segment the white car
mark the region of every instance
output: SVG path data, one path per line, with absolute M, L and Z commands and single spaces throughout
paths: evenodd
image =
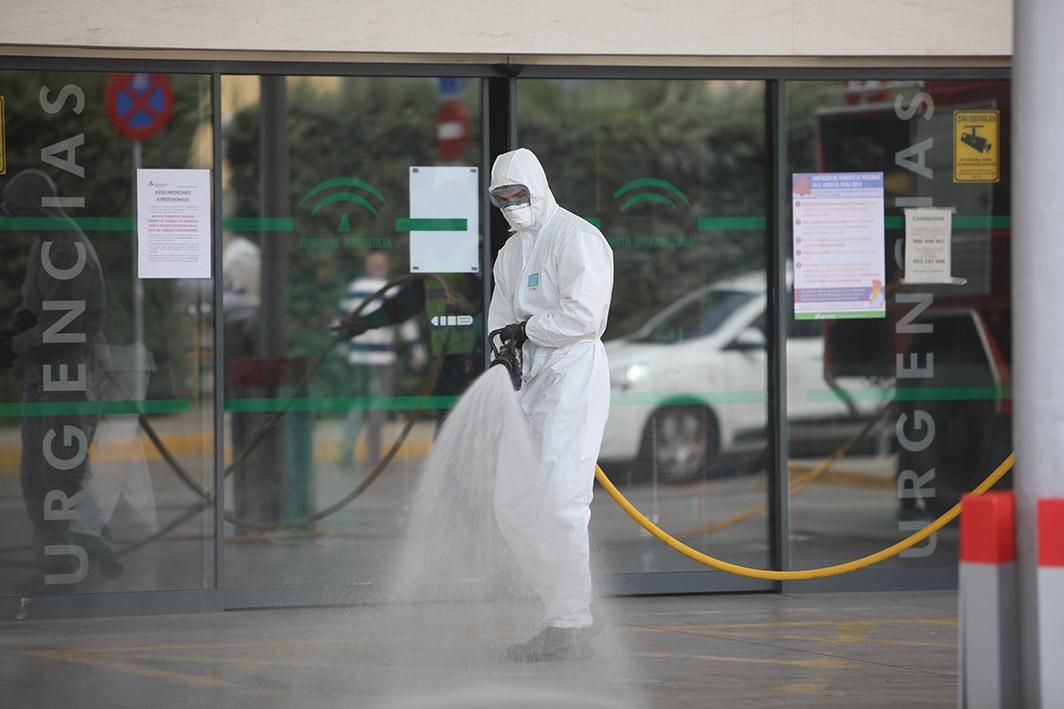
M 758 272 L 711 284 L 685 296 L 665 308 L 632 335 L 606 342 L 611 375 L 612 403 L 600 454 L 603 464 L 627 464 L 628 469 L 664 482 L 681 482 L 699 478 L 708 472 L 750 469 L 764 463 L 767 437 L 767 362 L 765 274 Z M 792 440 L 824 438 L 821 450 L 858 428 L 876 408 L 875 401 L 847 402 L 845 396 L 833 395 L 824 380 L 822 322 L 792 319 L 787 344 L 788 380 L 788 416 Z

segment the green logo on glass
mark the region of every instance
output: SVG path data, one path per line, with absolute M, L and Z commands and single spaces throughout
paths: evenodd
M 616 200 L 626 193 L 636 191 L 621 205 L 620 210 L 623 212 L 636 205 L 647 202 L 665 205 L 674 208 L 678 207 L 676 198 L 690 208 L 691 204 L 684 193 L 671 183 L 665 180 L 657 178 L 640 178 L 628 182 L 615 192 L 614 196 Z M 666 194 L 648 190 L 655 189 L 660 190 Z
M 338 177 L 321 182 L 306 193 L 299 203 L 300 207 L 306 204 L 316 196 L 321 195 L 314 204 L 311 214 L 315 215 L 326 206 L 336 203 L 347 203 L 357 205 L 371 212 L 374 216 L 378 216 L 378 208 L 370 198 L 374 198 L 382 205 L 387 203 L 382 194 L 374 187 L 368 183 L 353 177 Z M 341 216 L 338 232 L 350 232 L 351 228 L 348 215 L 345 211 Z M 336 187 L 355 188 L 342 191 L 329 191 Z

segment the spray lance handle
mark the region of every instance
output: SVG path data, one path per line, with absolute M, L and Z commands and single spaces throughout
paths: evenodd
M 488 335 L 492 353 L 492 360 L 489 366 L 501 365 L 505 367 L 509 373 L 515 392 L 521 389 L 523 364 L 522 346 L 527 337 L 524 332 L 524 323 L 515 323 L 493 331 Z

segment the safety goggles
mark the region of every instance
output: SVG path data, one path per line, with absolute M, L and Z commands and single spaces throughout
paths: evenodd
M 494 206 L 501 209 L 513 206 L 521 206 L 530 204 L 530 193 L 527 187 L 519 185 L 505 185 L 497 187 L 489 191 L 489 199 Z

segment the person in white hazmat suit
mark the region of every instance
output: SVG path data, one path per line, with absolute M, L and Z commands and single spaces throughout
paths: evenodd
M 500 208 L 513 233 L 500 251 L 494 267 L 494 289 L 489 310 L 489 331 L 505 328 L 504 336 L 522 345 L 524 366 L 518 399 L 542 454 L 542 478 L 515 474 L 502 463 L 496 480 L 495 507 L 499 527 L 545 606 L 544 630 L 528 641 L 508 648 L 507 657 L 521 661 L 583 658 L 590 655 L 592 627 L 588 529 L 596 463 L 608 413 L 610 390 L 606 353 L 600 338 L 606 327 L 613 283 L 613 254 L 600 230 L 557 204 L 536 155 L 524 148 L 500 155 L 493 164 L 489 189 L 492 204 Z

